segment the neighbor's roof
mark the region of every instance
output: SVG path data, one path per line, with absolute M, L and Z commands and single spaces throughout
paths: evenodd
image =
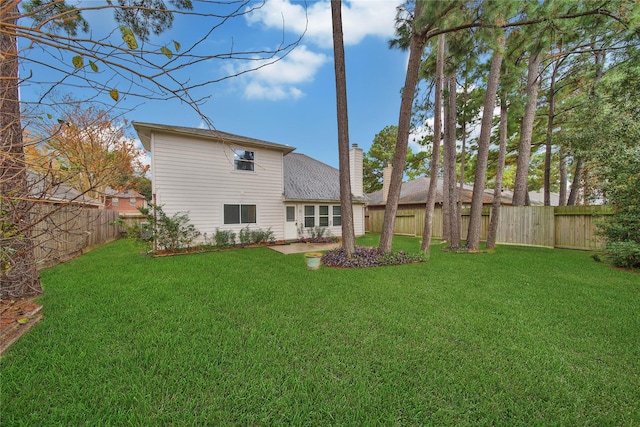
M 428 190 L 430 179 L 426 177 L 421 177 L 402 184 L 399 204 L 417 204 L 426 203 Z M 367 195 L 369 200 L 369 205 L 384 205 L 383 198 L 383 190 L 379 190 Z M 463 204 L 471 204 L 471 200 L 473 191 L 473 186 L 464 184 L 461 196 L 461 200 Z M 442 203 L 443 197 L 443 180 L 438 178 L 436 197 L 436 203 Z M 483 193 L 483 204 L 491 204 L 493 200 L 493 190 L 486 189 Z M 502 204 L 511 204 L 512 196 L 511 192 L 503 191 L 502 196 Z M 459 183 L 455 185 L 459 189 Z
M 29 184 L 30 193 L 33 197 L 55 203 L 70 203 L 95 206 L 103 206 L 103 203 L 71 187 L 58 182 L 54 182 L 52 178 L 39 175 L 34 172 L 28 171 L 27 176 Z
M 119 190 L 109 187 L 105 188 L 105 195 L 108 196 L 122 198 L 143 198 L 145 197 L 136 191 L 131 189 Z
M 208 139 L 231 144 L 239 144 L 247 146 L 267 148 L 282 151 L 287 154 L 296 148 L 286 145 L 278 144 L 266 141 L 215 130 L 158 124 L 138 122 L 132 122 L 133 126 L 136 130 L 144 147 L 147 151 L 151 151 L 151 136 L 152 132 L 160 132 L 184 135 Z
M 284 156 L 284 192 L 285 200 L 290 201 L 319 201 L 317 202 L 340 201 L 339 170 L 303 154 L 293 153 Z M 357 202 L 364 202 L 364 198 L 353 198 Z

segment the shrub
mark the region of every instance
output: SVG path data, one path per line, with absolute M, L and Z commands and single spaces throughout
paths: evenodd
M 611 242 L 606 245 L 606 255 L 614 266 L 632 269 L 635 268 L 640 268 L 640 243 L 632 241 L 620 241 L 618 242 Z
M 239 239 L 241 246 L 245 246 L 251 243 L 251 231 L 247 225 L 246 227 L 242 228 L 239 233 Z
M 221 230 L 217 228 L 214 237 L 215 245 L 219 247 L 224 247 L 231 246 L 235 245 L 236 241 L 236 233 L 230 230 Z
M 142 224 L 131 223 L 125 222 L 122 218 L 118 218 L 117 220 L 109 223 L 109 225 L 112 225 L 120 227 L 122 233 L 125 238 L 136 239 L 142 239 L 142 234 L 145 230 Z
M 343 248 L 339 248 L 326 252 L 322 258 L 322 262 L 329 267 L 358 268 L 384 266 L 397 265 L 420 262 L 424 262 L 425 258 L 424 254 L 410 254 L 400 251 L 393 251 L 385 252 L 377 248 L 362 247 L 358 246 L 353 254 L 351 258 L 347 258 L 346 254 Z
M 191 224 L 187 213 L 182 213 L 178 212 L 170 217 L 163 211 L 162 206 L 151 204 L 149 208 L 138 208 L 142 213 L 146 215 L 149 221 L 151 233 L 148 240 L 155 240 L 159 247 L 170 252 L 178 252 L 184 249 L 190 248 L 197 237 L 200 236 L 200 232 Z

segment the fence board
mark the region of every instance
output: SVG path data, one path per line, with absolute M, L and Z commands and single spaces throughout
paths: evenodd
M 598 219 L 611 213 L 610 208 L 605 206 L 574 206 L 560 207 L 528 206 L 524 207 L 502 206 L 496 241 L 502 244 L 509 244 L 595 250 L 602 248 L 602 241 L 596 235 Z M 422 236 L 424 225 L 424 209 L 398 209 L 394 234 Z M 382 209 L 367 212 L 367 232 L 381 233 L 384 214 Z M 434 210 L 433 237 L 435 239 L 442 238 L 442 210 L 438 207 Z M 486 240 L 490 218 L 491 208 L 484 208 L 482 213 L 481 232 L 481 240 Z M 468 229 L 470 209 L 466 208 L 462 210 L 461 239 L 466 239 Z
M 85 249 L 114 240 L 120 236 L 120 227 L 110 224 L 118 219 L 118 212 L 113 210 L 101 210 L 70 205 L 60 206 L 45 204 L 35 205 L 31 212 L 32 221 L 38 221 L 33 230 L 33 236 L 35 247 L 35 256 L 38 268 L 49 267 L 79 255 Z

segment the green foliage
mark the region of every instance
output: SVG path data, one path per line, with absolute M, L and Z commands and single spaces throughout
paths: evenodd
M 214 237 L 214 241 L 216 246 L 221 247 L 226 247 L 235 245 L 236 241 L 236 233 L 231 230 L 221 230 L 217 228 Z
M 117 218 L 119 219 L 108 224 L 120 227 L 125 238 L 134 239 L 140 239 L 144 240 L 148 237 L 142 235 L 147 231 L 148 225 L 139 224 L 135 223 L 130 223 L 126 221 L 121 218 Z M 143 224 L 148 224 L 147 222 Z
M 370 193 L 382 189 L 383 169 L 388 165 L 392 163 L 397 139 L 398 126 L 387 126 L 376 135 L 369 151 L 364 154 L 363 163 L 363 183 L 365 193 Z M 425 163 L 426 153 L 422 152 L 414 153 L 408 146 L 405 168 L 405 174 L 411 179 L 422 175 L 426 172 Z
M 191 247 L 196 239 L 200 236 L 200 232 L 191 224 L 187 213 L 183 213 L 177 212 L 171 217 L 166 214 L 160 205 L 149 204 L 149 208 L 139 208 L 140 211 L 147 216 L 150 226 L 152 232 L 149 238 L 157 243 L 158 247 L 170 252 L 178 252 Z
M 239 241 L 242 246 L 246 246 L 252 244 L 267 243 L 271 243 L 275 242 L 275 237 L 273 233 L 270 228 L 266 230 L 258 229 L 251 229 L 248 225 L 241 229 L 239 233 Z
M 139 37 L 141 41 L 148 41 L 151 34 L 159 35 L 164 31 L 171 28 L 173 23 L 173 14 L 166 4 L 164 0 L 118 0 L 119 4 L 126 7 L 115 9 L 115 15 L 116 21 L 124 24 L 130 35 L 126 41 L 130 49 L 137 49 L 137 43 L 133 37 L 134 34 Z M 193 8 L 191 0 L 169 0 L 168 3 L 178 10 L 190 10 Z M 126 37 L 123 31 L 123 39 Z M 131 44 L 135 41 L 135 47 Z
M 85 32 L 89 30 L 88 24 L 81 15 L 81 11 L 74 6 L 67 5 L 64 1 L 54 0 L 29 0 L 21 3 L 21 7 L 26 11 L 36 24 L 41 24 L 46 23 L 53 27 L 53 33 L 58 29 L 61 29 L 73 36 L 77 35 L 78 30 Z M 57 17 L 60 19 L 51 19 L 51 17 Z
M 632 269 L 636 269 L 640 268 L 640 243 L 635 241 L 615 241 L 607 244 L 606 249 L 607 256 L 614 266 Z

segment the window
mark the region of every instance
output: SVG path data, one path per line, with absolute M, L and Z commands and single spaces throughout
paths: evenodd
M 119 204 L 119 199 L 117 197 L 113 197 L 115 198 L 112 198 L 112 206 L 118 206 Z
M 286 221 L 289 222 L 295 222 L 296 218 L 295 211 L 295 207 L 293 206 L 287 206 L 286 209 Z
M 304 226 L 307 228 L 315 227 L 315 206 L 311 205 L 305 205 L 304 210 Z
M 240 149 L 234 149 L 234 169 L 241 171 L 254 171 L 254 152 Z
M 132 196 L 129 200 L 130 202 L 130 206 L 136 206 L 136 199 L 133 197 Z
M 320 205 L 322 206 L 319 206 L 319 226 L 324 227 L 328 227 L 329 225 L 329 206 L 324 205 Z
M 224 224 L 251 224 L 256 223 L 256 205 L 227 204 L 224 204 Z
M 341 226 L 341 206 L 333 206 L 333 226 Z

